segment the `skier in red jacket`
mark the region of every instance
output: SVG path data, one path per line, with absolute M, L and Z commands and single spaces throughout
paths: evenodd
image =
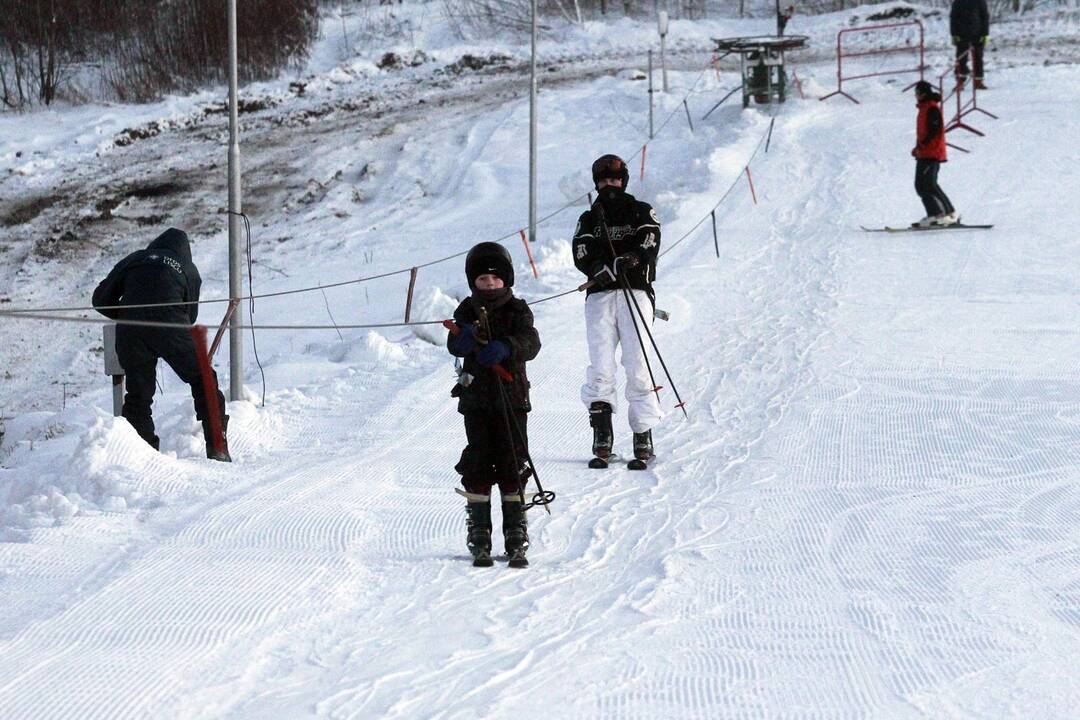
M 937 178 L 941 163 L 947 161 L 946 144 L 943 117 L 941 109 L 941 97 L 928 81 L 920 81 L 914 86 L 918 109 L 917 126 L 917 142 L 911 153 L 916 159 L 915 189 L 923 203 L 927 216 L 911 225 L 918 228 L 953 225 L 959 222 L 959 216 L 949 199 L 938 184 Z

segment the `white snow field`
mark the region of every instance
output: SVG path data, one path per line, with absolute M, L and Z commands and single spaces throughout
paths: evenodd
M 578 395 L 586 362 L 580 294 L 534 306 L 543 348 L 528 370 L 534 391 L 529 440 L 544 486 L 558 494 L 550 514 L 530 510 L 530 569 L 471 568 L 464 545 L 464 509 L 453 468 L 465 439 L 441 328 L 262 331 L 256 337 L 267 384 L 266 406 L 249 344 L 246 400 L 229 404 L 233 465 L 206 461 L 186 387 L 165 371 L 154 411 L 164 452 L 155 453 L 112 413 L 96 328 L 0 318 L 6 371 L 72 376 L 79 392 L 64 408 L 17 399 L 10 377 L 0 467 L 0 718 L 67 718 L 1073 718 L 1080 705 L 1080 312 L 1078 305 L 1080 190 L 1080 69 L 1074 65 L 993 67 L 981 103 L 1001 119 L 971 118 L 987 137 L 949 134 L 972 154 L 953 153 L 940 180 L 967 222 L 994 223 L 994 230 L 869 235 L 859 225 L 901 225 L 922 215 L 912 184 L 915 105 L 902 80 L 852 85 L 862 104 L 815 98 L 831 89 L 832 67 L 826 62 L 799 70 L 808 95 L 780 108 L 767 154 L 762 145 L 751 165 L 758 202 L 752 200 L 743 169 L 770 126 L 768 113 L 726 105 L 702 123 L 697 120 L 734 81 L 732 74 L 676 70 L 660 116 L 678 111 L 648 148 L 645 180 L 632 176 L 629 191 L 655 205 L 665 228 L 657 304 L 672 315 L 655 333 L 690 415 L 683 419 L 666 380 L 657 462 L 646 472 L 587 470 L 590 428 Z M 255 292 L 314 286 L 418 265 L 517 230 L 526 218 L 528 100 L 493 80 L 464 103 L 430 104 L 359 127 L 345 116 L 325 132 L 252 119 L 252 174 L 303 173 L 253 196 Z M 642 145 L 644 87 L 625 71 L 546 85 L 541 95 L 541 215 L 588 189 L 588 165 L 604 151 L 633 155 Z M 330 325 L 401 321 L 408 275 L 256 302 L 255 323 Z M 25 263 L 4 289 L 14 306 L 79 305 L 115 259 L 152 239 L 160 226 L 150 225 L 70 266 Z M 541 226 L 535 280 L 519 239 L 511 237 L 519 295 L 536 300 L 577 285 L 568 242 L 583 202 Z M 129 161 L 188 169 L 220 151 L 215 131 L 170 132 L 80 163 L 110 174 Z M 414 319 L 446 318 L 465 291 L 462 258 L 420 269 Z M 225 294 L 223 219 L 193 239 L 207 299 Z M 675 247 L 736 182 L 717 212 L 719 258 L 708 221 Z M 20 182 L 43 186 L 67 169 L 59 162 Z M 688 129 L 678 100 L 691 87 L 696 132 Z M 201 203 L 220 206 L 222 187 L 206 184 Z M 615 444 L 626 450 L 631 432 L 619 413 Z M 221 318 L 221 306 L 205 307 L 208 324 Z M 225 354 L 215 363 L 227 386 Z

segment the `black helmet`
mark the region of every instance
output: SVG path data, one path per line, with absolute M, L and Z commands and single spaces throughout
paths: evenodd
M 934 86 L 929 81 L 921 80 L 914 84 L 914 92 L 916 96 L 933 94 L 935 90 Z
M 502 279 L 506 287 L 513 287 L 514 281 L 514 269 L 511 257 L 507 249 L 499 243 L 491 242 L 483 242 L 476 245 L 468 252 L 465 263 L 465 270 L 468 282 L 470 288 L 475 288 L 475 281 L 478 276 L 490 273 Z
M 606 178 L 614 178 L 622 180 L 622 189 L 626 190 L 629 180 L 629 173 L 625 162 L 619 156 L 612 154 L 606 154 L 597 159 L 592 166 L 592 176 L 595 188 L 600 180 Z

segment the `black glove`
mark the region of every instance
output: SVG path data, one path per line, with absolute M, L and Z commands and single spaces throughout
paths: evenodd
M 616 282 L 616 275 L 605 265 L 600 264 L 594 268 L 594 272 L 590 276 L 596 287 L 603 289 L 613 286 Z
M 617 276 L 640 265 L 641 260 L 634 252 L 627 252 L 615 258 L 613 265 L 613 270 L 616 276 Z

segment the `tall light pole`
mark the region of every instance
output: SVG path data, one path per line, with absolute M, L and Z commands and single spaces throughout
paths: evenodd
M 229 296 L 233 301 L 241 296 L 242 272 L 240 249 L 241 217 L 240 155 L 238 131 L 237 28 L 237 0 L 228 0 L 229 70 L 229 146 L 228 150 L 229 242 Z M 242 312 L 231 315 L 229 335 L 230 357 L 230 400 L 241 400 L 243 396 L 243 338 L 240 326 Z
M 536 242 L 537 216 L 537 76 L 536 72 L 537 60 L 537 37 L 538 33 L 537 0 L 531 0 L 531 55 L 530 78 L 530 139 L 529 162 L 529 242 Z

